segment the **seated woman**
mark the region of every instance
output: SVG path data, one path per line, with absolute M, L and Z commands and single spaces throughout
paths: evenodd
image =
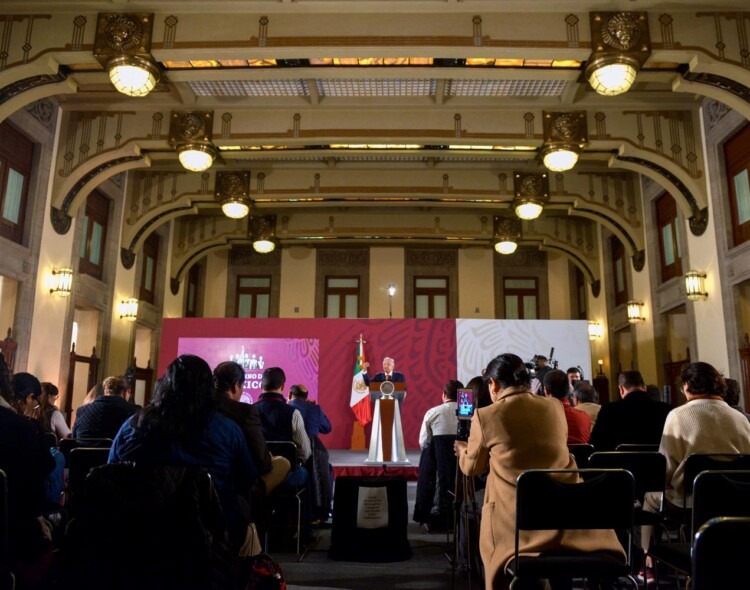
M 258 476 L 242 432 L 234 422 L 216 411 L 213 393 L 213 375 L 207 363 L 195 355 L 182 355 L 168 366 L 164 376 L 157 382 L 152 403 L 125 422 L 114 440 L 109 457 L 109 462 L 133 461 L 148 465 L 196 466 L 205 468 L 211 475 L 223 508 L 232 542 L 239 547 L 245 537 L 248 522 L 240 506 Z
M 42 392 L 37 417 L 44 431 L 54 433 L 58 440 L 71 436 L 71 430 L 67 425 L 63 415 L 56 406 L 55 403 L 59 395 L 59 388 L 52 383 L 46 382 L 41 383 Z
M 567 424 L 562 406 L 557 401 L 532 394 L 529 390 L 530 376 L 521 358 L 513 354 L 503 354 L 492 360 L 485 371 L 493 404 L 475 411 L 468 443 L 456 440 L 455 447 L 461 470 L 467 475 L 483 474 L 489 463 L 490 473 L 487 482 L 480 529 L 480 551 L 485 570 L 486 589 L 502 587 L 504 569 L 514 554 L 515 534 L 516 479 L 525 469 L 575 469 L 576 465 L 567 448 Z M 532 555 L 551 550 L 610 551 L 625 559 L 625 554 L 613 531 L 580 530 L 560 531 L 528 531 L 520 537 L 520 552 Z

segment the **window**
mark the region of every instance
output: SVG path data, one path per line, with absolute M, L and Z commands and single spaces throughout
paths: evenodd
M 505 319 L 538 319 L 538 287 L 536 278 L 505 278 L 503 282 L 505 313 Z
M 577 319 L 587 319 L 587 298 L 586 300 L 587 292 L 587 286 L 583 272 L 577 267 L 575 267 L 575 281 L 576 293 L 577 315 Z
M 271 285 L 271 276 L 238 276 L 236 306 L 236 313 L 238 318 L 268 318 L 270 313 Z
M 146 240 L 143 247 L 143 260 L 140 293 L 139 299 L 152 304 L 155 302 L 155 290 L 157 270 L 157 264 L 159 249 L 159 237 L 155 234 L 151 234 Z
M 33 143 L 9 124 L 5 122 L 0 125 L 0 236 L 4 237 L 18 243 L 22 242 L 34 147 Z
M 449 302 L 448 277 L 415 277 L 414 298 L 415 318 L 437 318 L 439 319 L 448 317 Z
M 359 288 L 359 277 L 326 277 L 325 290 L 325 306 L 324 317 L 329 318 L 355 318 L 359 317 L 359 301 L 360 297 Z
M 200 282 L 200 266 L 196 265 L 193 265 L 188 274 L 186 288 L 185 311 L 185 317 L 197 317 L 198 311 L 198 297 Z
M 656 218 L 659 235 L 659 244 L 661 260 L 661 280 L 665 281 L 682 275 L 679 227 L 676 202 L 671 195 L 665 193 L 656 200 Z
M 611 236 L 610 242 L 612 258 L 614 285 L 615 305 L 623 305 L 627 303 L 628 297 L 625 250 L 624 246 L 615 236 Z
M 725 157 L 729 187 L 730 204 L 734 244 L 736 246 L 750 240 L 750 125 L 747 125 L 736 135 L 725 144 Z
M 101 280 L 102 278 L 103 263 L 109 212 L 109 200 L 100 193 L 95 191 L 87 197 L 82 236 L 79 252 L 80 259 L 79 264 L 79 271 Z

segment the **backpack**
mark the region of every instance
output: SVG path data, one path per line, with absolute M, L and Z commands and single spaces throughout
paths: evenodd
M 267 554 L 261 553 L 253 557 L 247 558 L 245 566 L 247 583 L 245 590 L 286 590 L 287 588 L 280 565 Z

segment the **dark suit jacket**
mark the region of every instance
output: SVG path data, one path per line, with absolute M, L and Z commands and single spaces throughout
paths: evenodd
M 261 427 L 261 420 L 258 410 L 253 405 L 239 402 L 224 397 L 219 400 L 218 408 L 221 413 L 229 418 L 239 426 L 245 438 L 252 460 L 261 475 L 272 471 L 271 459 Z
M 594 446 L 596 451 L 612 451 L 620 444 L 660 444 L 663 428 L 667 415 L 671 410 L 671 406 L 665 403 L 652 400 L 645 391 L 632 391 L 622 400 L 603 405 L 599 413 L 589 441 Z
M 309 437 L 317 436 L 320 434 L 327 434 L 331 432 L 332 428 L 331 423 L 319 405 L 310 403 L 300 399 L 292 399 L 288 404 L 301 412 L 305 425 L 305 429 Z
M 370 379 L 365 373 L 364 378 L 365 383 L 369 386 L 371 382 L 376 383 L 384 382 L 386 380 L 386 376 L 384 372 L 380 372 Z M 404 374 L 399 372 L 393 371 L 390 381 L 397 383 L 407 383 Z M 383 396 L 378 392 L 371 392 L 370 396 L 371 402 L 374 406 L 376 400 L 381 398 Z M 404 400 L 404 392 L 394 392 L 393 397 L 399 401 L 399 404 L 403 404 Z

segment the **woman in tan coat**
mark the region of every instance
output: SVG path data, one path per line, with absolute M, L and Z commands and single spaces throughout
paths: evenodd
M 493 401 L 491 406 L 477 410 L 473 418 L 469 442 L 456 441 L 456 452 L 462 472 L 467 475 L 480 475 L 489 469 L 480 529 L 480 552 L 484 565 L 487 590 L 503 587 L 505 567 L 514 554 L 515 534 L 516 479 L 525 469 L 575 469 L 576 465 L 567 448 L 567 424 L 562 406 L 555 399 L 536 396 L 529 391 L 530 376 L 521 358 L 513 354 L 503 354 L 492 360 L 485 371 Z M 621 556 L 624 564 L 625 554 L 613 531 L 572 530 L 568 531 L 523 531 L 520 536 L 520 552 L 530 556 L 548 550 L 567 549 L 589 551 L 609 550 Z M 569 506 L 561 506 L 560 510 L 570 510 Z

